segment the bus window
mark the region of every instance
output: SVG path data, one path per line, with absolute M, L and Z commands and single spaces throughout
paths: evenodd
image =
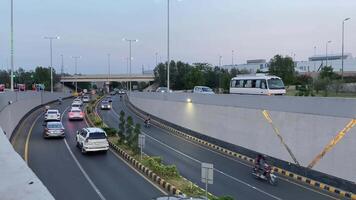
M 236 80 L 232 80 L 231 83 L 231 87 L 236 87 L 236 85 L 238 81 Z
M 256 88 L 256 80 L 252 80 L 251 82 L 251 86 L 252 88 Z
M 261 80 L 261 89 L 266 89 L 266 80 Z
M 261 80 L 256 80 L 256 85 L 255 83 L 256 88 L 261 88 Z
M 252 81 L 250 80 L 244 80 L 243 83 L 243 87 L 246 88 L 251 88 L 252 86 Z

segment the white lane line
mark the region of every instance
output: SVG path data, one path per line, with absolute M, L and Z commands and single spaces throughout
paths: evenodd
M 159 187 L 149 179 L 140 172 L 125 160 L 121 157 L 118 155 L 117 154 L 114 150 L 110 149 L 110 150 L 114 155 L 116 157 L 121 160 L 129 167 L 138 174 L 142 177 L 149 183 L 152 185 L 162 193 L 162 194 L 167 195 L 169 194 L 161 188 Z
M 227 177 L 240 183 L 253 189 L 266 195 L 270 197 L 278 200 L 282 200 L 282 199 L 261 189 L 251 185 L 250 184 L 239 179 L 221 171 L 216 168 L 214 168 L 214 172 L 215 171 Z M 200 164 L 203 162 L 199 160 L 181 152 L 160 141 L 152 137 L 146 133 L 142 131 L 141 132 L 143 133 L 148 137 L 153 140 L 169 149 L 170 149 L 175 152 L 184 156 Z
M 94 190 L 98 195 L 101 200 L 106 200 L 105 198 L 100 191 L 93 182 L 89 176 L 83 168 L 75 156 L 70 148 L 66 139 L 64 139 L 64 142 L 67 148 L 73 159 L 84 176 Z M 61 121 L 63 121 L 63 117 L 66 112 L 70 107 L 69 105 L 63 112 L 61 117 Z
M 76 163 L 82 173 L 94 190 L 98 195 L 101 200 L 106 200 L 105 198 L 100 191 L 93 182 L 81 165 L 71 150 L 68 144 L 66 139 L 64 139 L 64 141 L 68 150 L 71 155 L 73 159 Z
M 210 149 L 209 148 L 202 145 L 198 144 L 183 137 L 181 137 L 171 133 L 168 131 L 154 124 L 151 124 L 156 128 L 161 130 L 172 136 L 176 137 L 178 139 L 183 140 L 189 143 L 202 149 L 207 150 L 218 155 L 228 159 L 232 161 L 236 162 L 249 168 L 251 168 L 251 165 L 248 164 L 224 154 L 214 150 Z M 309 187 L 304 185 L 297 182 L 295 182 L 281 176 L 278 176 L 278 179 L 282 180 L 286 182 L 290 183 L 307 190 L 313 192 L 314 192 L 329 198 L 332 199 L 338 200 L 340 198 L 337 198 L 328 194 Z M 113 110 L 115 115 L 119 116 L 118 115 L 115 111 L 116 110 Z M 139 115 L 138 118 L 140 118 L 142 119 Z

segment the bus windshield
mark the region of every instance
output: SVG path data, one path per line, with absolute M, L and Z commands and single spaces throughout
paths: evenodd
M 268 85 L 269 89 L 285 89 L 285 88 L 284 84 L 282 80 L 277 78 L 270 78 L 272 79 L 268 79 Z

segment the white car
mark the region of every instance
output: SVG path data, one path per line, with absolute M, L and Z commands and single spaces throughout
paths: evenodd
M 90 97 L 88 96 L 83 96 L 83 100 L 82 98 L 83 103 L 89 103 L 90 101 Z
M 81 104 L 78 102 L 73 102 L 71 105 L 72 108 L 76 108 L 80 109 L 81 108 Z
M 45 114 L 44 120 L 47 121 L 60 121 L 61 116 L 59 111 L 54 109 L 49 109 Z
M 206 86 L 195 86 L 193 90 L 193 93 L 208 94 L 215 94 L 212 89 Z
M 82 153 L 97 151 L 103 151 L 107 152 L 109 148 L 109 144 L 107 139 L 107 135 L 105 131 L 100 128 L 84 128 L 78 131 L 77 132 L 76 137 L 77 147 L 80 148 Z
M 75 98 L 77 99 L 74 99 L 72 104 L 79 104 L 80 106 L 84 103 L 83 102 L 80 98 Z
M 71 120 L 83 120 L 84 118 L 84 114 L 81 109 L 76 107 L 72 107 L 68 114 L 68 119 Z

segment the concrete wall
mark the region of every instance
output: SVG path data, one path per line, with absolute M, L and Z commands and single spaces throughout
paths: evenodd
M 183 93 L 179 94 L 132 93 L 129 100 L 139 108 L 158 117 L 200 133 L 278 158 L 289 162 L 293 162 L 292 158 L 262 113 L 264 109 L 268 110 L 274 124 L 279 130 L 282 137 L 301 165 L 307 166 L 317 154 L 321 152 L 330 141 L 351 120 L 355 118 L 356 100 L 350 99 L 328 98 L 284 97 L 276 97 L 233 95 L 204 95 Z M 356 177 L 351 175 L 356 172 L 356 156 L 351 156 L 356 154 L 356 128 L 354 128 L 328 153 L 324 157 L 313 169 L 348 180 L 356 182 Z M 186 103 L 187 98 L 192 99 L 192 103 Z
M 54 198 L 43 184 L 12 147 L 9 141 L 0 127 L 0 178 L 0 192 L 1 196 L 0 199 L 15 200 L 21 200 L 25 199 L 30 200 L 54 200 Z
M 70 96 L 70 93 L 60 93 L 54 92 L 56 93 L 42 92 L 34 92 L 22 92 L 16 93 L 8 92 L 0 94 L 0 125 L 8 138 L 10 138 L 13 131 L 23 116 L 25 116 L 29 111 L 35 107 L 40 105 L 57 99 L 60 97 L 65 97 Z M 10 105 L 8 105 L 8 101 L 14 102 Z

